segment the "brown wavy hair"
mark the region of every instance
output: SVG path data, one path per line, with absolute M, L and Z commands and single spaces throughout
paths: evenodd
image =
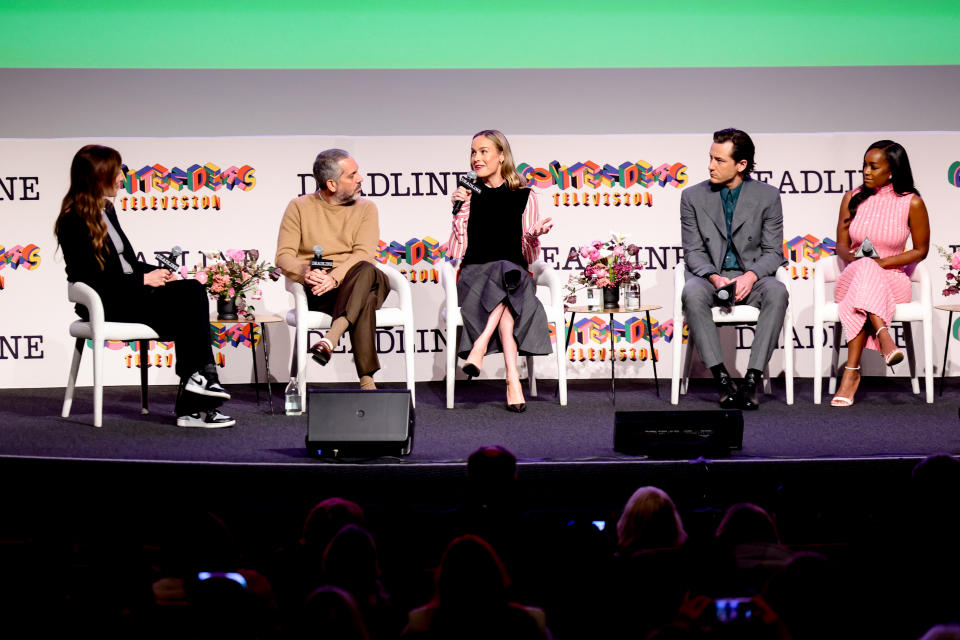
M 112 184 L 121 168 L 122 160 L 119 152 L 112 148 L 100 145 L 86 145 L 77 152 L 72 161 L 70 173 L 71 179 L 69 189 L 61 204 L 61 209 L 54 226 L 54 232 L 60 242 L 60 223 L 66 215 L 76 215 L 87 225 L 95 256 L 101 269 L 105 266 L 105 247 L 107 230 L 101 214 L 105 190 Z
M 490 140 L 496 145 L 498 150 L 504 155 L 504 160 L 500 169 L 501 175 L 507 183 L 509 189 L 514 190 L 518 189 L 524 186 L 522 178 L 518 172 L 509 142 L 504 134 L 498 130 L 481 130 L 472 136 L 471 141 L 481 136 L 483 136 Z

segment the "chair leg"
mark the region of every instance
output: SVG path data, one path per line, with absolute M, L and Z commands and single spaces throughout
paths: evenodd
M 302 327 L 298 326 L 296 330 L 295 346 L 297 369 L 297 377 L 301 401 L 301 407 L 304 413 L 307 409 L 306 385 L 307 363 L 307 337 L 308 333 L 306 327 Z
M 149 414 L 148 397 L 148 370 L 150 366 L 149 359 L 149 340 L 140 340 L 138 345 L 140 357 L 140 372 L 141 394 L 141 414 L 145 415 Z
M 406 346 L 404 355 L 407 381 L 407 387 L 410 392 L 411 402 L 415 408 L 415 350 L 414 333 L 412 324 L 407 323 L 403 327 L 404 337 Z
M 557 341 L 555 347 L 557 362 L 557 377 L 559 402 L 562 407 L 567 405 L 566 353 L 566 347 L 565 342 L 561 342 L 565 333 L 565 324 L 555 323 L 557 330 Z
M 678 405 L 679 401 L 681 381 L 682 361 L 683 354 L 682 346 L 683 338 L 682 334 L 683 318 L 680 316 L 674 318 L 672 339 L 673 347 L 673 355 L 671 381 L 671 405 Z
M 924 372 L 925 382 L 926 402 L 932 404 L 934 400 L 933 352 L 933 330 L 932 321 L 929 317 L 924 319 L 922 323 L 924 354 Z M 948 341 L 950 336 L 947 335 Z
M 454 409 L 454 393 L 455 379 L 457 339 L 457 331 L 455 326 L 447 324 L 446 349 L 446 409 Z
M 904 321 L 902 325 L 906 344 L 908 368 L 911 379 L 911 385 L 913 394 L 918 395 L 920 394 L 919 378 L 917 374 L 915 344 L 913 337 L 912 326 L 910 322 Z
M 526 358 L 529 390 L 530 397 L 537 397 L 537 382 L 534 365 L 534 356 L 527 356 Z
M 842 329 L 842 324 L 838 321 L 833 325 L 833 350 L 831 356 L 831 368 L 828 388 L 828 392 L 832 395 L 836 393 L 837 382 L 839 370 L 839 357 Z
M 794 365 L 793 358 L 793 327 L 792 318 L 788 307 L 787 314 L 787 319 L 784 324 L 784 367 L 786 398 L 786 404 L 791 406 L 794 402 L 794 390 L 793 369 Z
M 72 405 L 76 380 L 83 352 L 85 339 L 76 337 L 74 354 L 72 360 L 69 374 L 61 413 L 61 417 L 69 417 Z
M 102 427 L 103 384 L 103 373 L 104 347 L 103 340 L 96 337 L 93 340 L 93 379 L 94 395 L 93 399 L 94 411 L 94 427 Z
M 769 363 L 764 368 L 762 373 L 763 389 L 763 393 L 768 396 L 772 394 L 772 388 L 771 384 L 769 368 Z
M 814 404 L 820 404 L 822 399 L 822 377 L 823 351 L 824 347 L 823 340 L 823 325 L 822 321 L 814 321 L 813 328 L 813 342 L 812 347 L 814 351 L 813 388 L 813 398 Z

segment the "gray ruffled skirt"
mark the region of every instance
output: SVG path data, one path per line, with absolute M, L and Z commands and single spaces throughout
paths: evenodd
M 458 347 L 458 354 L 462 359 L 468 356 L 476 339 L 486 327 L 490 314 L 499 303 L 505 302 L 514 317 L 514 336 L 518 346 L 519 355 L 547 355 L 553 352 L 545 311 L 536 296 L 536 286 L 527 270 L 511 262 L 504 260 L 482 264 L 467 264 L 462 267 L 457 284 L 458 295 L 464 327 Z M 487 353 L 502 353 L 499 332 L 495 331 L 488 346 Z

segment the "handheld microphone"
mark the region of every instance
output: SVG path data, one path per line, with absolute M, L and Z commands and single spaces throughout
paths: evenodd
M 180 267 L 175 260 L 184 253 L 180 246 L 175 245 L 169 253 L 171 255 L 168 257 L 165 252 L 155 252 L 157 262 L 165 268 L 175 273 L 179 270 Z
M 716 290 L 714 294 L 717 306 L 726 307 L 732 307 L 735 301 L 736 285 L 735 281 L 730 283 Z
M 482 192 L 476 182 L 477 178 L 477 172 L 472 170 L 463 175 L 461 175 L 458 180 L 458 185 L 466 188 L 473 192 L 474 195 L 478 195 Z M 457 215 L 461 208 L 464 201 L 458 201 L 454 203 L 452 214 Z
M 323 247 L 319 244 L 313 246 L 313 257 L 310 261 L 310 269 L 312 270 L 317 269 L 326 271 L 327 270 L 333 269 L 333 261 L 328 259 L 323 259 Z

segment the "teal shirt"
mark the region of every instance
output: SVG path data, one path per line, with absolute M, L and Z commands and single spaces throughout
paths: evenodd
M 721 197 L 726 226 L 728 242 L 728 247 L 722 265 L 723 270 L 731 269 L 740 270 L 743 269 L 732 242 L 730 239 L 732 235 L 732 224 L 733 216 L 743 183 L 732 189 L 725 187 L 721 189 Z

